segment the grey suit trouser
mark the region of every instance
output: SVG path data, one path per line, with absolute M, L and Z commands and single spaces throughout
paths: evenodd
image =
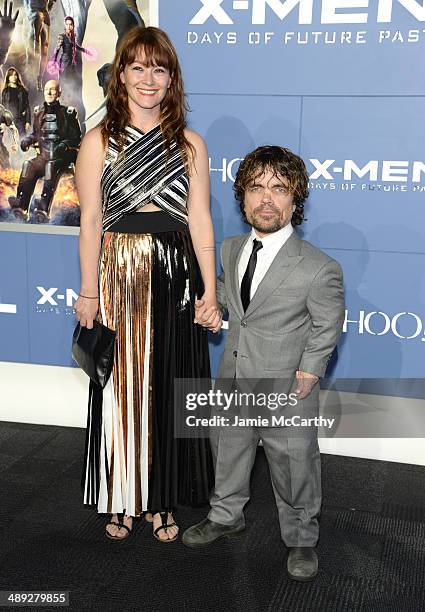
M 233 428 L 221 427 L 211 431 L 211 445 L 215 467 L 215 486 L 210 501 L 211 509 L 207 518 L 219 524 L 241 526 L 245 525 L 243 509 L 250 497 L 250 476 L 255 459 L 258 442 L 262 440 L 270 471 L 272 485 L 277 505 L 282 541 L 289 547 L 308 547 L 316 545 L 319 533 L 318 518 L 321 505 L 321 470 L 320 453 L 316 436 L 312 435 L 298 438 L 284 435 L 282 428 L 266 427 L 267 428 L 247 427 L 238 428 L 237 434 Z

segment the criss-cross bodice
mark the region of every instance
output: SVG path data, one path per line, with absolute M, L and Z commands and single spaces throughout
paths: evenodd
M 176 142 L 172 141 L 169 154 L 165 148 L 160 125 L 145 133 L 133 126 L 127 126 L 124 147 L 120 152 L 115 140 L 110 137 L 101 182 L 103 219 L 103 232 L 124 215 L 136 211 L 151 202 L 186 225 L 188 221 L 187 200 L 189 188 L 189 180 L 180 150 Z

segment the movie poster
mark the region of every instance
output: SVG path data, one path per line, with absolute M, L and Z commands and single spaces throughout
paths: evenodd
M 22 224 L 22 231 L 27 224 L 79 226 L 79 207 L 74 181 L 75 160 L 84 133 L 99 122 L 103 114 L 104 97 L 108 78 L 108 69 L 118 41 L 127 30 L 138 24 L 148 24 L 149 0 L 0 0 L 0 222 Z

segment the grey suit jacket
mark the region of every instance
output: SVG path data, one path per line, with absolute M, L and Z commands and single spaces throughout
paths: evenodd
M 222 242 L 221 255 L 223 271 L 217 282 L 217 296 L 221 309 L 229 311 L 229 327 L 224 351 L 219 368 L 217 378 L 285 378 L 292 378 L 297 370 L 308 372 L 320 377 L 324 375 L 328 361 L 342 330 L 344 318 L 344 293 L 341 267 L 337 262 L 309 243 L 300 239 L 295 231 L 279 251 L 261 282 L 245 313 L 241 304 L 238 276 L 238 265 L 241 253 L 249 234 L 227 238 Z

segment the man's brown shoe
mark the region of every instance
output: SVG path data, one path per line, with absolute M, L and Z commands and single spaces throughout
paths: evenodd
M 206 546 L 223 537 L 233 537 L 238 536 L 245 531 L 245 526 L 240 527 L 229 525 L 224 525 L 216 523 L 206 518 L 201 522 L 191 527 L 184 532 L 182 538 L 182 543 L 186 546 L 192 548 L 200 548 Z

